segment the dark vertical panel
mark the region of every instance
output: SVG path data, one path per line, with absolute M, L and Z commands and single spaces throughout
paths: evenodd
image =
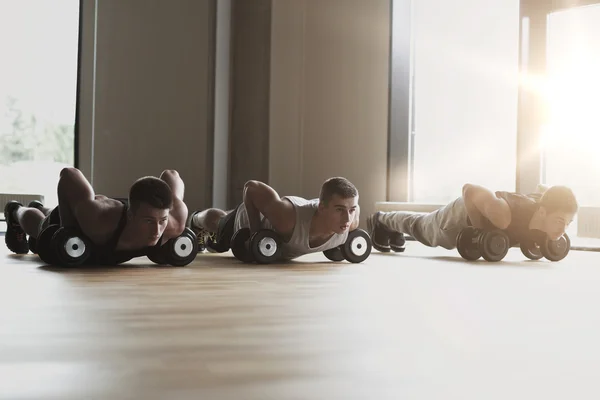
M 271 0 L 233 0 L 232 5 L 232 25 L 231 104 L 230 156 L 229 171 L 228 206 L 233 207 L 241 202 L 243 186 L 248 179 L 267 181 L 269 174 L 269 108 L 271 28 Z

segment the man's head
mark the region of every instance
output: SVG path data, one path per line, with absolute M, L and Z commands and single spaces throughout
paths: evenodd
M 540 208 L 538 212 L 542 220 L 543 230 L 551 240 L 556 240 L 560 238 L 574 218 L 578 210 L 578 204 L 575 196 L 571 189 L 564 186 L 552 186 L 545 191 L 539 201 Z
M 348 180 L 342 177 L 336 177 L 326 180 L 323 184 L 320 192 L 319 201 L 319 212 L 324 218 L 327 229 L 339 234 L 344 233 L 350 226 L 355 219 L 359 196 L 358 191 L 354 185 Z
M 169 185 L 164 181 L 158 178 L 149 176 L 138 179 L 132 186 L 129 193 L 129 220 L 140 234 L 140 239 L 144 242 L 146 246 L 154 246 L 162 235 L 167 226 L 169 212 L 173 204 L 173 194 Z

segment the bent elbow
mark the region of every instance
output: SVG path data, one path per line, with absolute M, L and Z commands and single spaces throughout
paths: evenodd
M 60 172 L 60 176 L 59 174 L 60 179 L 67 179 L 72 178 L 77 175 L 81 173 L 77 168 L 71 167 L 64 167 Z
M 248 180 L 244 185 L 244 187 L 245 189 L 250 188 L 254 188 L 258 186 L 259 184 L 259 182 L 255 180 Z
M 61 169 L 60 173 L 57 188 L 58 193 L 64 193 L 68 194 L 76 183 L 84 178 L 82 173 L 77 168 L 69 167 Z
M 260 182 L 255 180 L 248 180 L 244 185 L 244 191 L 243 189 L 244 194 L 250 193 L 256 191 L 257 187 L 258 189 L 260 185 Z
M 166 177 L 166 176 L 170 177 L 174 179 L 178 179 L 179 178 L 179 174 L 177 170 L 171 169 L 166 169 L 161 173 L 161 177 Z
M 467 197 L 471 194 L 473 186 L 472 184 L 466 183 L 468 184 L 464 184 L 462 188 L 462 196 L 466 198 Z

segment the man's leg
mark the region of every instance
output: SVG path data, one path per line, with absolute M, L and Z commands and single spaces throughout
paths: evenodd
M 45 216 L 49 215 L 52 211 L 53 209 L 46 207 L 41 202 L 37 200 L 32 200 L 28 205 L 28 207 L 33 208 L 35 208 L 41 211 Z
M 367 230 L 371 238 L 372 246 L 377 250 L 381 252 L 390 252 L 391 250 L 390 240 L 394 232 L 387 229 L 379 222 L 379 216 L 383 213 L 378 212 L 371 215 L 367 218 Z
M 37 238 L 40 225 L 45 216 L 44 213 L 37 208 L 23 206 L 20 202 L 12 201 L 6 204 L 4 211 L 5 218 L 7 226 L 7 231 L 5 237 L 5 242 L 8 248 L 13 252 L 19 254 L 25 254 L 29 252 L 29 247 L 27 239 L 27 235 Z
M 218 232 L 219 223 L 221 219 L 227 215 L 227 212 L 216 208 L 211 208 L 201 211 L 197 211 L 191 214 L 188 220 L 188 226 L 198 236 L 198 252 L 204 252 L 207 248 L 207 243 L 209 240 L 214 241 Z
M 410 235 L 420 242 L 430 247 L 435 247 L 440 246 L 448 249 L 452 249 L 456 247 L 456 239 L 461 230 L 468 226 L 468 217 L 462 196 L 447 205 L 437 210 L 430 213 L 400 212 L 381 212 L 373 215 L 375 222 L 375 229 L 380 229 L 380 231 L 397 232 Z M 377 235 L 376 231 L 373 236 Z
M 221 218 L 225 216 L 227 212 L 223 210 L 215 208 L 210 208 L 205 210 L 201 211 L 194 212 L 190 217 L 190 228 L 194 230 L 195 229 L 202 229 L 209 232 L 214 233 L 218 232 L 218 225 Z

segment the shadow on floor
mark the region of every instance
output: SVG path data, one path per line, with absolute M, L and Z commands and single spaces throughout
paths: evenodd
M 390 257 L 405 258 L 417 260 L 430 259 L 430 260 L 451 262 L 455 264 L 463 264 L 480 267 L 528 267 L 549 268 L 555 263 L 544 259 L 538 260 L 530 260 L 525 258 L 521 261 L 511 260 L 503 260 L 496 262 L 489 262 L 481 258 L 475 261 L 470 261 L 463 259 L 460 255 L 450 256 L 428 255 L 417 254 L 415 255 L 404 253 L 396 253 L 392 252 L 386 253 L 380 252 L 376 252 L 377 256 Z

